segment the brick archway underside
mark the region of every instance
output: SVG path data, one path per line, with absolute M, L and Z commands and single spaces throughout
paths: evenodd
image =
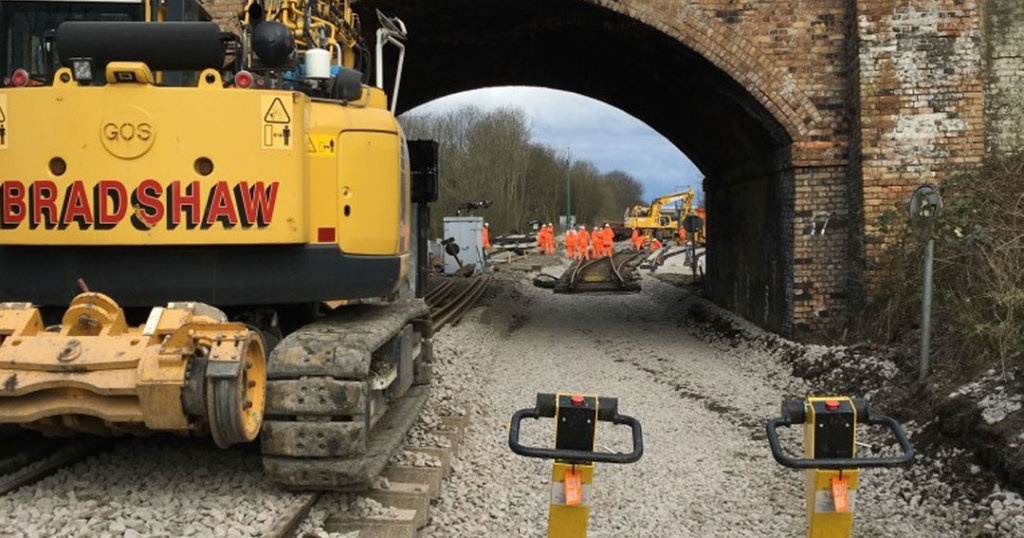
M 494 0 L 420 0 L 416 1 L 376 0 L 357 2 L 354 6 L 369 27 L 376 27 L 374 8 L 401 18 L 409 28 L 408 53 L 399 102 L 400 112 L 453 93 L 492 86 L 521 85 L 555 88 L 588 96 L 620 108 L 651 126 L 680 148 L 708 175 L 760 161 L 791 143 L 785 128 L 740 84 L 688 47 L 658 31 L 624 15 L 578 0 L 527 0 L 516 2 L 498 2 Z M 367 43 L 374 42 L 367 31 Z

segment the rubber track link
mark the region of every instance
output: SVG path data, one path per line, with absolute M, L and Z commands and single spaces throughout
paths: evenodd
M 289 489 L 363 490 L 369 487 L 404 440 L 405 434 L 414 424 L 427 398 L 432 356 L 430 311 L 424 300 L 407 300 L 388 304 L 347 306 L 290 334 L 277 345 L 269 357 L 266 415 L 261 436 L 264 467 L 269 477 Z

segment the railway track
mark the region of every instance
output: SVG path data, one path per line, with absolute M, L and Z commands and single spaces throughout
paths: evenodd
M 0 495 L 5 495 L 22 487 L 35 483 L 65 467 L 99 453 L 111 447 L 115 442 L 113 438 L 93 437 L 81 437 L 69 442 L 62 440 L 40 438 L 34 434 L 24 433 L 4 443 L 5 449 L 0 459 L 0 468 L 6 473 L 0 476 Z
M 560 277 L 554 287 L 555 293 L 601 292 L 634 292 L 639 291 L 639 285 L 636 277 L 632 273 L 645 255 L 643 251 L 620 251 L 615 252 L 613 256 L 577 261 Z
M 438 330 L 446 325 L 456 323 L 474 305 L 490 284 L 490 277 L 480 276 L 460 281 L 452 280 L 445 280 L 428 293 L 425 299 L 430 308 L 434 329 Z
M 322 490 L 305 494 L 305 498 L 294 505 L 294 510 L 289 512 L 286 516 L 278 520 L 278 524 L 269 532 L 264 535 L 264 538 L 290 538 L 295 535 L 300 525 L 323 495 Z

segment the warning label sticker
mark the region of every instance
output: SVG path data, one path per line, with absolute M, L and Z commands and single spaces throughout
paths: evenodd
M 307 143 L 306 148 L 308 153 L 324 157 L 332 157 L 336 151 L 336 144 L 334 136 L 322 134 L 311 134 L 307 136 Z
M 7 105 L 7 99 L 5 94 L 0 94 L 0 150 L 7 149 L 9 134 L 8 110 Z
M 262 122 L 261 145 L 262 149 L 291 149 L 294 137 L 292 121 L 292 105 L 283 98 L 276 96 L 262 96 L 261 101 L 261 107 L 260 111 Z

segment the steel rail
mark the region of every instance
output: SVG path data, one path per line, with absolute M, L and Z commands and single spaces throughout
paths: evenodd
M 60 447 L 56 451 L 48 453 L 27 464 L 18 470 L 0 478 L 0 495 L 5 495 L 20 488 L 37 482 L 63 468 L 109 448 L 116 442 L 113 438 L 94 437 L 82 439 L 78 442 Z
M 296 503 L 296 509 L 290 512 L 283 517 L 279 519 L 277 524 L 268 533 L 264 534 L 264 538 L 289 538 L 293 537 L 300 523 L 305 520 L 310 510 L 320 498 L 323 492 L 317 491 L 308 493 L 306 498 L 301 502 Z
M 568 286 L 570 288 L 574 288 L 581 273 L 584 273 L 587 268 L 599 262 L 603 258 L 595 258 L 588 260 L 580 260 L 569 279 Z
M 456 293 L 450 294 L 451 300 L 432 309 L 431 315 L 435 331 L 448 324 L 453 324 L 459 320 L 465 312 L 469 310 L 490 284 L 490 279 L 485 277 L 477 277 Z
M 613 258 L 612 265 L 613 272 L 621 284 L 625 284 L 625 281 L 621 275 L 621 269 L 643 254 L 639 251 L 631 254 L 627 252 L 620 251 L 622 262 L 616 266 L 614 259 Z
M 455 281 L 450 279 L 442 282 L 429 291 L 425 296 L 424 299 L 427 304 L 431 306 L 437 305 L 451 293 L 455 287 Z

